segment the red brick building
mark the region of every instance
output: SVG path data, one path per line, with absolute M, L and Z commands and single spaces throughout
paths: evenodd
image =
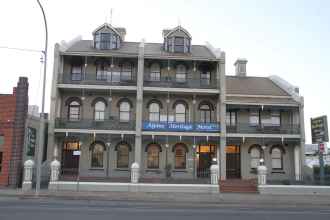
M 17 187 L 21 183 L 22 167 L 22 158 L 24 142 L 25 122 L 27 116 L 28 102 L 28 79 L 25 77 L 20 77 L 17 86 L 13 90 L 13 94 L 0 94 L 0 186 L 6 186 Z

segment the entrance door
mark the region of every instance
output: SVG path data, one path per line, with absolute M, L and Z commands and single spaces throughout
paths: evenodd
M 196 152 L 198 161 L 197 166 L 197 177 L 203 178 L 204 177 L 209 177 L 210 175 L 210 168 L 212 161 L 213 158 L 216 157 L 216 146 L 214 145 L 201 145 L 197 147 L 197 151 Z
M 226 147 L 226 174 L 227 178 L 241 178 L 240 165 L 240 147 L 238 146 L 232 145 Z
M 79 155 L 74 155 L 74 151 L 76 151 L 80 150 L 80 146 L 78 141 L 74 141 L 76 142 L 68 142 L 64 143 L 62 154 L 62 174 L 65 175 L 70 176 L 74 176 L 78 174 L 79 162 Z

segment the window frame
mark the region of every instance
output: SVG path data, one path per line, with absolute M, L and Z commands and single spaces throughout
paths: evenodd
M 187 109 L 185 104 L 181 103 L 177 103 L 175 106 L 175 122 L 186 123 L 187 121 Z M 178 112 L 178 106 L 181 106 L 182 105 L 184 109 L 184 112 Z M 182 121 L 181 121 L 177 119 L 181 117 L 177 117 L 179 116 L 183 116 L 184 120 Z
M 106 105 L 107 104 L 103 102 L 105 101 L 98 100 L 94 105 L 94 120 L 97 121 L 104 121 L 105 119 Z M 97 105 L 100 103 L 104 104 L 103 105 L 103 110 L 99 109 L 97 109 Z M 102 115 L 103 115 L 103 117 L 99 117 Z
M 160 120 L 160 107 L 159 103 L 155 102 L 151 102 L 153 103 L 150 103 L 148 107 L 149 121 L 155 122 L 159 122 Z M 153 105 L 156 106 L 157 106 L 158 110 L 159 111 L 152 111 L 152 109 L 151 109 Z M 154 118 L 152 117 L 153 115 L 157 117 Z M 154 120 L 155 119 L 157 120 Z
M 175 36 L 174 39 L 174 52 L 177 53 L 185 53 L 185 37 L 183 37 Z M 178 42 L 177 40 L 182 40 L 182 42 Z
M 227 111 L 226 114 L 226 125 L 231 126 L 237 126 L 237 111 Z M 234 120 L 234 124 L 233 122 Z
M 120 81 L 128 81 L 132 80 L 133 66 L 131 63 L 123 63 L 125 64 L 121 65 L 120 77 Z
M 283 162 L 283 152 L 281 148 L 277 147 L 273 147 L 271 150 L 271 162 L 272 170 L 283 170 L 284 165 Z M 274 169 L 273 162 L 275 160 L 280 161 L 280 167 L 275 167 Z M 278 151 L 280 155 L 279 157 L 274 157 L 273 152 L 275 151 L 273 150 L 278 150 Z
M 71 78 L 70 77 L 71 81 L 81 81 L 82 79 L 82 68 L 83 68 L 81 64 L 77 65 L 79 64 L 75 64 L 71 65 L 71 76 L 70 74 Z M 80 70 L 76 72 L 75 70 L 79 70 L 78 69 Z
M 161 68 L 159 64 L 158 63 L 154 63 L 150 66 L 150 70 L 149 77 L 150 81 L 158 82 L 161 81 Z
M 257 146 L 252 146 L 249 151 L 250 157 L 250 166 L 251 170 L 256 170 L 258 166 L 260 163 L 260 159 L 262 159 L 262 153 L 261 149 Z M 257 151 L 259 155 L 257 156 L 253 155 L 253 153 L 254 149 L 256 153 Z M 255 166 L 252 164 L 256 164 L 256 166 Z M 257 161 L 256 163 L 254 162 Z
M 185 65 L 181 64 L 180 64 L 176 66 L 176 76 L 175 74 L 176 83 L 186 83 L 187 81 L 187 69 Z

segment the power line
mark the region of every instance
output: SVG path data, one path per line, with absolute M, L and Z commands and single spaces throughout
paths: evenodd
M 17 48 L 4 46 L 0 46 L 0 49 L 16 50 L 20 51 L 31 52 L 37 52 L 39 53 L 44 51 L 41 50 L 30 49 L 24 48 Z

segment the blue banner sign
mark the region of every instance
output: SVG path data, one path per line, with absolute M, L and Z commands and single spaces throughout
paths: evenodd
M 220 127 L 219 123 L 191 123 L 171 122 L 157 122 L 145 121 L 147 122 L 143 122 L 143 130 L 150 131 L 175 131 L 188 132 L 192 131 L 203 132 L 218 132 L 220 131 Z

